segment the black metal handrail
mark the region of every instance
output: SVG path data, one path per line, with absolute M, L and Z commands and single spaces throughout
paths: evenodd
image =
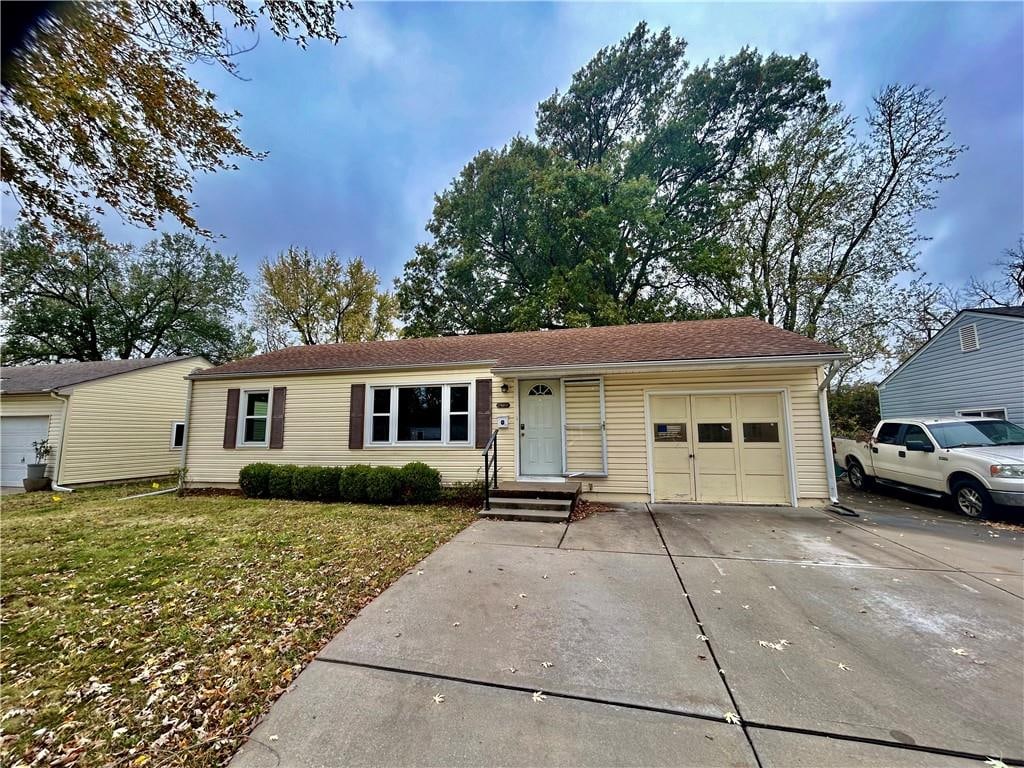
M 491 510 L 490 501 L 490 494 L 492 474 L 494 487 L 496 490 L 498 485 L 498 445 L 497 443 L 498 431 L 496 428 L 492 433 L 483 450 L 482 455 L 484 459 L 484 494 L 485 500 L 484 507 L 485 511 Z

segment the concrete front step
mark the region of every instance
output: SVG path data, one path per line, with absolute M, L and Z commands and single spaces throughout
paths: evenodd
M 572 499 L 553 499 L 547 498 L 541 499 L 514 497 L 492 497 L 491 502 L 493 506 L 499 506 L 505 508 L 536 510 L 549 510 L 560 511 L 571 510 L 573 502 Z
M 560 509 L 512 507 L 506 505 L 507 499 L 500 499 L 493 502 L 490 510 L 482 510 L 478 512 L 478 517 L 485 518 L 539 522 L 567 522 L 570 515 L 570 508 L 566 506 Z

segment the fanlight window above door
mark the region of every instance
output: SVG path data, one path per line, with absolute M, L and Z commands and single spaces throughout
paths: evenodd
M 528 391 L 528 396 L 549 396 L 553 395 L 551 388 L 545 384 L 536 384 Z

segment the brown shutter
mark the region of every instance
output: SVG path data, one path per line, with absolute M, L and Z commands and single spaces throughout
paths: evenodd
M 224 433 L 223 447 L 226 449 L 234 449 L 236 446 L 240 392 L 239 388 L 233 388 L 227 390 L 227 400 Z
M 274 387 L 272 397 L 272 410 L 270 428 L 269 449 L 283 449 L 284 425 L 287 387 Z
M 349 433 L 349 449 L 362 449 L 364 444 L 364 421 L 366 384 L 351 384 L 350 410 Z
M 491 406 L 492 380 L 488 379 L 477 379 L 475 383 L 476 387 L 475 407 L 476 411 L 475 432 L 475 441 L 477 449 L 485 447 L 492 433 L 492 410 Z

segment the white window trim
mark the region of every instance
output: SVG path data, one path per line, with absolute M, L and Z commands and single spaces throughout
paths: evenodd
M 170 438 L 170 448 L 173 450 L 179 450 L 183 447 L 185 435 L 185 421 L 175 421 L 171 423 Z M 175 437 L 178 425 L 182 426 L 182 444 L 176 445 L 175 442 Z
M 271 426 L 271 418 L 273 411 L 273 392 L 271 388 L 254 388 L 240 391 L 236 446 L 243 448 L 269 448 Z M 258 442 L 244 440 L 247 405 L 248 396 L 257 394 L 267 394 L 267 408 L 265 440 Z
M 1006 421 L 1007 415 L 1007 411 L 1006 407 L 996 406 L 991 407 L 975 408 L 968 408 L 960 409 L 955 412 L 957 416 L 972 418 L 1000 418 Z M 1002 411 L 1003 416 L 999 417 L 985 416 L 981 415 L 977 416 L 967 415 L 976 412 L 982 414 L 986 411 Z
M 454 382 L 433 382 L 397 384 L 369 384 L 364 411 L 364 448 L 467 448 L 475 445 L 475 388 L 471 381 L 456 381 Z M 398 389 L 418 387 L 442 387 L 441 441 L 401 441 L 397 439 Z M 466 387 L 468 391 L 468 409 L 465 413 L 468 425 L 467 440 L 454 441 L 450 439 L 450 417 L 453 413 L 450 409 L 450 391 L 451 387 Z M 387 442 L 373 440 L 374 394 L 376 390 L 390 389 L 389 438 Z M 455 411 L 454 415 L 463 415 L 463 411 Z

